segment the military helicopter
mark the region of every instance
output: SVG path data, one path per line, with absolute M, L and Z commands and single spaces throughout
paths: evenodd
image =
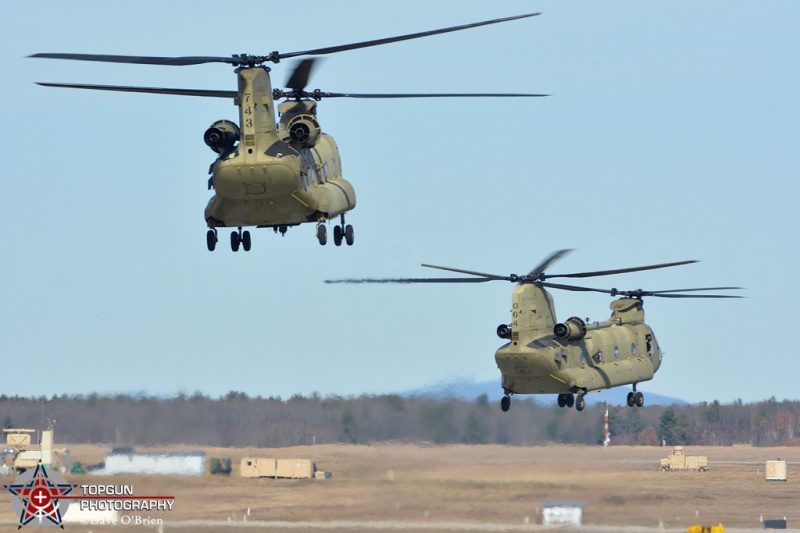
M 510 341 L 496 351 L 495 360 L 501 372 L 504 395 L 501 401 L 502 411 L 509 411 L 513 394 L 557 394 L 558 407 L 574 407 L 581 412 L 585 406 L 584 397 L 588 392 L 632 384 L 632 391 L 627 394 L 627 405 L 644 406 L 644 395 L 636 389 L 638 383 L 651 380 L 660 366 L 663 354 L 652 330 L 645 322 L 642 297 L 685 298 L 740 298 L 740 296 L 709 294 L 685 294 L 698 291 L 737 290 L 741 287 L 715 287 L 652 291 L 636 290 L 601 289 L 547 282 L 551 278 L 585 278 L 673 267 L 698 262 L 692 260 L 610 270 L 565 274 L 546 274 L 545 270 L 571 250 L 561 250 L 552 254 L 526 275 L 498 275 L 427 264 L 421 266 L 474 276 L 467 278 L 423 278 L 326 280 L 326 283 L 479 283 L 500 280 L 516 283 L 512 296 L 512 323 L 498 325 L 497 336 Z M 589 323 L 575 315 L 563 322 L 557 322 L 553 298 L 546 288 L 579 291 L 599 292 L 622 297 L 610 303 L 611 315 L 607 321 Z
M 38 83 L 43 86 L 51 87 L 209 97 L 231 98 L 239 108 L 239 124 L 228 120 L 217 120 L 204 132 L 204 142 L 219 155 L 209 170 L 208 188 L 215 191 L 204 212 L 208 228 L 206 239 L 209 251 L 213 251 L 218 241 L 217 227 L 239 228 L 231 233 L 231 247 L 234 252 L 241 246 L 247 252 L 251 247 L 251 235 L 244 227 L 270 228 L 284 236 L 288 228 L 304 223 L 316 223 L 316 238 L 322 246 L 327 242 L 326 221 L 340 219 L 333 229 L 333 243 L 352 245 L 354 241 L 354 228 L 345 222 L 345 214 L 356 206 L 355 189 L 343 176 L 339 150 L 332 137 L 322 132 L 317 117 L 317 102 L 324 98 L 342 97 L 372 99 L 379 98 L 477 97 L 531 97 L 548 96 L 540 94 L 496 93 L 382 94 L 337 93 L 305 90 L 314 65 L 314 58 L 303 59 L 294 69 L 286 84 L 288 90 L 272 89 L 267 63 L 300 56 L 329 54 L 386 44 L 536 16 L 539 12 L 387 38 L 289 53 L 273 52 L 266 56 L 236 55 L 229 57 L 153 57 L 60 53 L 39 53 L 29 57 L 118 63 L 181 66 L 211 63 L 226 63 L 234 66 L 238 79 L 238 91 L 233 91 L 52 83 Z M 279 120 L 276 127 L 275 100 L 287 99 L 278 105 Z

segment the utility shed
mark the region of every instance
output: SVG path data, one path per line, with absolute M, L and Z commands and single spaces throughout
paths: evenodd
M 582 520 L 583 504 L 574 502 L 548 502 L 542 504 L 542 525 L 549 526 L 582 526 Z
M 297 479 L 310 479 L 315 477 L 316 465 L 314 461 L 309 459 L 284 459 L 262 458 L 246 458 L 242 459 L 240 466 L 240 475 L 243 477 L 263 477 Z
M 766 463 L 766 481 L 787 481 L 787 470 L 786 461 L 780 460 L 768 460 Z

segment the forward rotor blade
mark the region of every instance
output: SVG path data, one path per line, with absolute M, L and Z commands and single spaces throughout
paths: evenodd
M 295 90 L 303 90 L 307 85 L 316 60 L 315 58 L 308 58 L 299 62 L 295 67 L 286 85 L 288 87 Z
M 562 274 L 544 275 L 542 279 L 547 279 L 556 277 L 577 278 L 593 277 L 641 271 L 671 267 L 699 262 L 695 260 L 687 260 L 689 261 L 684 261 L 637 267 L 589 272 L 568 274 Z
M 364 279 L 350 279 L 324 280 L 328 284 L 337 284 L 341 283 L 352 284 L 363 284 L 367 283 L 374 284 L 400 284 L 423 283 L 481 283 L 494 280 L 494 278 L 396 278 L 378 279 L 366 278 Z
M 141 56 L 113 55 L 89 54 L 60 53 L 37 53 L 27 57 L 34 58 L 61 59 L 115 63 L 142 64 L 174 66 L 183 66 L 196 65 L 208 63 L 218 63 L 241 64 L 239 59 L 234 57 L 195 56 L 175 57 Z
M 309 95 L 316 98 L 333 98 L 340 97 L 370 99 L 385 99 L 408 98 L 463 98 L 484 97 L 493 98 L 516 97 L 546 97 L 551 95 L 545 94 L 505 93 L 342 93 L 320 92 Z
M 559 260 L 564 256 L 572 251 L 572 249 L 561 249 L 563 250 L 556 251 L 543 261 L 528 274 L 528 276 L 538 277 L 545 272 L 547 268 Z
M 521 15 L 456 26 L 452 27 L 386 38 L 341 45 L 294 52 L 277 54 L 277 58 L 281 59 L 305 55 L 322 55 L 375 46 L 424 37 L 467 29 L 487 25 L 536 16 L 541 13 L 531 13 Z
M 227 98 L 237 98 L 237 91 L 228 91 L 189 89 L 167 88 L 140 87 L 124 86 L 106 85 L 74 84 L 35 82 L 39 85 L 47 87 L 70 88 L 109 91 L 145 93 L 176 95 Z
M 511 278 L 516 276 L 502 276 L 474 271 L 467 270 L 454 268 L 450 267 L 439 266 L 428 264 L 422 264 L 423 267 L 438 269 L 453 272 L 472 275 L 487 278 L 487 280 L 511 280 Z
M 612 290 L 594 288 L 578 286 L 559 284 L 547 282 L 539 282 L 538 285 L 543 286 L 549 288 L 565 290 L 583 292 L 597 292 L 609 294 L 613 294 Z

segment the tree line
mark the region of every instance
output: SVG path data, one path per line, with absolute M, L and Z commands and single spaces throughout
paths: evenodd
M 538 445 L 550 443 L 599 444 L 603 439 L 604 405 L 588 405 L 583 412 L 556 406 L 554 402 L 515 397 L 510 412 L 504 412 L 484 394 L 472 401 L 426 397 L 404 397 L 396 394 L 351 396 L 294 395 L 290 399 L 253 397 L 233 391 L 216 399 L 199 393 L 166 398 L 143 395 L 68 395 L 38 398 L 0 395 L 0 417 L 5 428 L 54 429 L 57 443 L 101 443 L 113 446 L 151 446 L 181 444 L 228 447 L 280 447 L 328 443 L 427 442 L 438 444 L 479 444 Z M 717 401 L 686 405 L 632 407 L 615 405 L 609 407 L 609 424 L 612 444 L 649 445 L 718 445 L 749 444 L 755 446 L 800 445 L 800 401 L 777 401 L 774 397 L 764 401 L 721 403 Z

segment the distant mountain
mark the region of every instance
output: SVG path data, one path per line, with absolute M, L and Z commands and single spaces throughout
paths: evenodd
M 409 390 L 399 393 L 405 397 L 424 396 L 438 398 L 454 398 L 473 401 L 482 394 L 486 394 L 491 401 L 499 401 L 504 395 L 498 379 L 480 382 L 467 379 L 462 379 Z M 627 392 L 632 391 L 630 387 L 625 386 L 602 391 L 592 392 L 585 396 L 587 404 L 606 403 L 613 405 L 626 405 Z M 687 405 L 686 401 L 678 398 L 661 395 L 644 389 L 640 389 L 645 397 L 645 405 Z M 527 395 L 522 397 L 534 399 L 538 404 L 556 403 L 556 395 Z

